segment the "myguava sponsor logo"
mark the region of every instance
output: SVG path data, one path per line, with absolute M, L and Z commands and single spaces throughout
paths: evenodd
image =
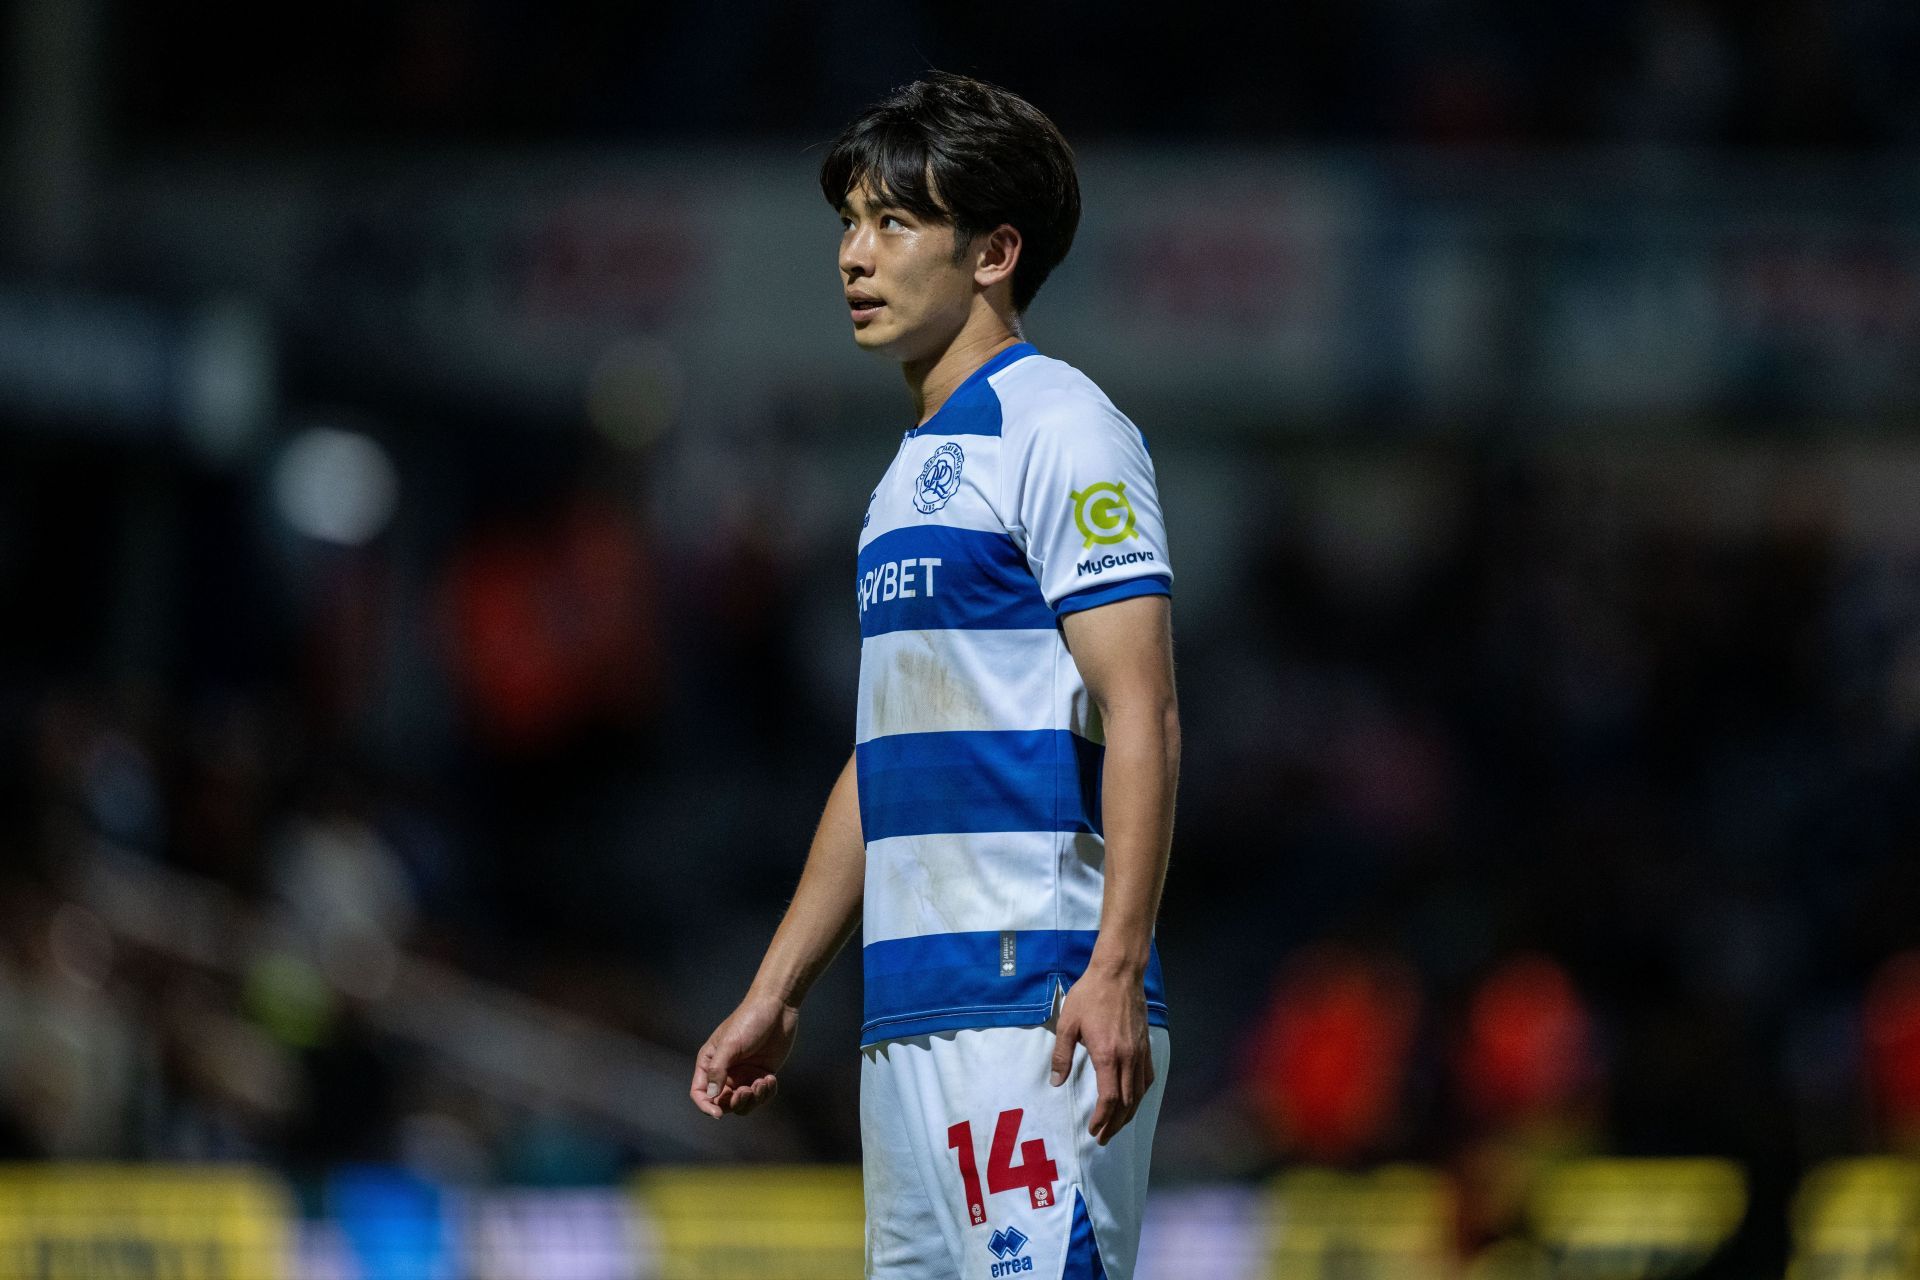
M 1097 575 L 1121 566 L 1155 561 L 1156 557 L 1154 551 L 1143 551 L 1101 555 L 1076 563 L 1076 576 Z
M 1125 491 L 1125 483 L 1099 482 L 1078 491 L 1070 491 L 1076 524 L 1084 539 L 1083 548 L 1098 544 L 1115 544 L 1135 535 L 1136 527 L 1135 515 Z

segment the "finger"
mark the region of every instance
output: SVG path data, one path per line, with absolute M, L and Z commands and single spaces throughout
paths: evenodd
M 1063 1020 L 1057 1029 L 1055 1045 L 1052 1053 L 1050 1083 L 1057 1087 L 1064 1082 L 1070 1071 L 1074 1048 L 1079 1038 L 1078 1024 L 1070 1024 Z
M 1110 1059 L 1094 1058 L 1093 1063 L 1096 1080 L 1097 1100 L 1089 1125 L 1089 1133 L 1104 1145 L 1104 1134 L 1120 1107 L 1116 1063 Z
M 1129 1064 L 1123 1089 L 1124 1110 L 1112 1127 L 1111 1133 L 1116 1134 L 1131 1122 L 1144 1102 L 1153 1080 L 1153 1068 L 1150 1053 L 1141 1053 L 1134 1056 Z
M 770 1075 L 736 1091 L 736 1114 L 745 1115 L 771 1100 L 777 1091 L 777 1080 Z
M 1109 1136 L 1117 1134 L 1131 1122 L 1139 1111 L 1143 1099 L 1137 1096 L 1132 1102 L 1126 1105 L 1111 1127 Z
M 1135 1086 L 1134 1067 L 1131 1056 L 1115 1053 L 1102 1060 L 1096 1060 L 1096 1073 L 1102 1082 L 1102 1096 L 1110 1100 L 1110 1105 L 1102 1131 L 1095 1136 L 1102 1146 L 1121 1128 L 1137 1103 L 1138 1091 Z
M 738 1082 L 728 1084 L 725 1095 L 729 1110 L 737 1114 L 745 1112 L 765 1101 L 777 1084 L 772 1076 L 763 1074 Z
M 1112 1125 L 1119 1106 L 1119 1061 L 1111 1055 L 1088 1053 L 1087 1058 L 1092 1064 L 1092 1077 L 1096 1099 L 1087 1128 L 1097 1142 L 1107 1142 L 1102 1136 L 1108 1125 Z
M 1137 1083 L 1132 1100 L 1121 1123 L 1116 1129 L 1130 1123 L 1144 1104 L 1155 1083 L 1157 1076 L 1150 1048 L 1143 1045 L 1137 1055 L 1134 1078 Z
M 1089 1124 L 1089 1132 L 1101 1146 L 1105 1144 L 1110 1126 L 1119 1109 L 1117 1097 L 1103 1093 L 1098 1099 Z
M 703 1060 L 710 1052 L 710 1046 L 703 1049 L 697 1058 L 690 1086 L 690 1097 L 695 1106 L 704 1113 L 717 1118 L 722 1113 L 715 1101 L 714 1095 L 719 1091 L 711 1084 Z
M 715 1083 L 724 1085 L 731 1062 L 731 1053 L 723 1048 L 714 1040 L 710 1040 L 702 1048 L 696 1058 L 696 1073 L 703 1076 L 710 1093 Z

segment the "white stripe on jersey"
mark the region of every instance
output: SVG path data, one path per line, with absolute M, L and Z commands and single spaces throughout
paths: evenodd
M 1013 832 L 988 835 L 928 835 L 892 837 L 868 843 L 863 943 L 930 934 L 995 930 L 1098 929 L 1103 891 L 1104 843 L 1090 833 Z M 1040 869 L 1043 878 L 1038 885 L 1026 877 L 991 873 L 994 866 Z M 1044 878 L 1057 870 L 1057 879 Z
M 1103 743 L 1097 712 L 1085 687 L 1054 630 L 939 630 L 901 630 L 869 637 L 863 645 L 856 742 L 893 734 L 957 731 L 1067 729 L 1092 742 Z

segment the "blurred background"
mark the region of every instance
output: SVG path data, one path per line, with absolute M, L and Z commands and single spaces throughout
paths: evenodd
M 168 0 L 10 0 L 0 45 L 0 1161 L 0 1277 L 626 1280 L 858 1274 L 857 959 L 845 955 L 813 995 L 779 1105 L 743 1123 L 702 1121 L 684 1099 L 692 1052 L 743 992 L 792 886 L 820 803 L 850 748 L 858 635 L 849 587 L 857 515 L 910 413 L 896 370 L 852 346 L 833 268 L 838 226 L 813 180 L 824 145 L 859 106 L 934 65 L 1005 83 L 1052 114 L 1078 149 L 1087 210 L 1076 247 L 1029 313 L 1028 337 L 1096 379 L 1151 439 L 1172 535 L 1186 764 L 1161 936 L 1175 1039 L 1140 1277 L 1918 1275 L 1920 1270 L 1920 436 L 1920 8 L 1893 0 L 1359 0 L 1173 9 L 1071 0 L 1008 13 L 943 3 L 529 6 L 485 0 L 283 6 Z

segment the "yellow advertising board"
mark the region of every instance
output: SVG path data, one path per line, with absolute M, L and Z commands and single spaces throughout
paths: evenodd
M 0 1280 L 289 1280 L 291 1206 L 283 1185 L 270 1174 L 242 1167 L 0 1164 Z
M 1794 1259 L 1788 1270 L 1789 1280 L 1902 1280 L 1920 1273 L 1920 1162 L 1891 1158 L 1863 1158 L 1834 1161 L 1817 1168 L 1803 1180 L 1793 1202 Z
M 1739 1166 L 1725 1159 L 1595 1159 L 1568 1161 L 1548 1169 L 1534 1186 L 1528 1202 L 1534 1237 L 1551 1251 L 1563 1273 L 1603 1280 L 1653 1280 L 1658 1277 L 1683 1276 L 1703 1265 L 1734 1233 L 1746 1215 L 1748 1195 L 1745 1173 Z
M 729 1168 L 656 1169 L 640 1175 L 632 1185 L 642 1214 L 657 1240 L 661 1280 L 839 1280 L 862 1275 L 864 1268 L 864 1213 L 860 1170 L 856 1167 L 814 1166 L 748 1166 Z
M 1454 1269 L 1455 1196 L 1449 1180 L 1433 1169 L 1410 1165 L 1393 1165 L 1362 1173 L 1304 1166 L 1277 1176 L 1268 1186 L 1269 1276 L 1274 1280 L 1320 1280 L 1335 1276 L 1367 1280 L 1419 1280 L 1452 1276 Z

